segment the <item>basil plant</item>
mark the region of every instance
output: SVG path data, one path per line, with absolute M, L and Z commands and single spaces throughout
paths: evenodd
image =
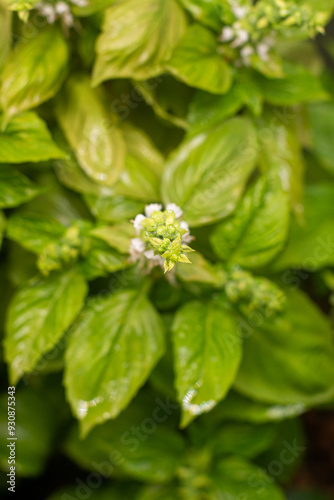
M 281 500 L 292 497 L 290 484 L 302 464 L 307 444 L 301 415 L 313 409 L 334 410 L 334 348 L 331 321 L 334 292 L 334 106 L 333 43 L 328 26 L 334 9 L 334 0 L 26 0 L 0 0 L 0 102 L 1 366 L 0 427 L 3 440 L 17 438 L 14 465 L 9 462 L 9 447 L 1 447 L 2 494 L 53 500 L 93 499 L 170 500 Z M 15 399 L 15 412 L 8 406 L 8 394 Z

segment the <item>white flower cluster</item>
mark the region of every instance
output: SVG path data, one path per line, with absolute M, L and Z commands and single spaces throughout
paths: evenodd
M 133 262 L 140 261 L 144 265 L 147 261 L 149 271 L 156 266 L 161 266 L 163 269 L 165 265 L 165 260 L 159 253 L 155 252 L 153 248 L 147 248 L 147 243 L 138 235 L 142 236 L 146 229 L 143 224 L 144 221 L 149 221 L 152 215 L 161 214 L 162 206 L 161 204 L 153 203 L 145 206 L 145 215 L 141 214 L 138 214 L 133 221 L 135 231 L 138 236 L 131 240 L 129 252 L 130 254 L 130 260 Z M 173 203 L 166 204 L 166 212 L 172 212 L 174 217 L 175 215 L 174 225 L 176 232 L 180 229 L 182 234 L 181 239 L 182 244 L 192 242 L 193 238 L 190 234 L 189 226 L 184 220 L 177 220 L 182 217 L 183 213 L 180 207 Z
M 46 19 L 49 24 L 53 24 L 57 19 L 60 19 L 63 25 L 67 28 L 71 28 L 74 23 L 74 19 L 71 10 L 70 5 L 64 1 L 59 1 L 54 3 L 44 2 L 39 2 L 36 6 L 37 11 L 38 9 L 39 14 L 46 18 Z M 88 0 L 69 0 L 70 3 L 77 6 L 82 7 L 86 6 L 88 4 Z
M 232 49 L 240 48 L 240 55 L 241 61 L 245 66 L 249 66 L 251 56 L 256 53 L 262 61 L 267 62 L 269 61 L 269 51 L 275 45 L 274 35 L 266 37 L 255 43 L 252 40 L 249 31 L 245 29 L 241 21 L 249 12 L 249 6 L 241 6 L 235 5 L 231 8 L 236 19 L 232 26 L 224 26 L 218 40 L 225 43 L 229 42 Z

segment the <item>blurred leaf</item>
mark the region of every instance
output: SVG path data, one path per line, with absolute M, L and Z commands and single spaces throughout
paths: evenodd
M 60 98 L 56 109 L 58 120 L 71 147 L 74 151 L 80 165 L 89 177 L 95 181 L 108 186 L 113 186 L 118 179 L 124 164 L 125 147 L 122 135 L 116 125 L 116 117 L 103 106 L 103 95 L 100 90 L 92 90 L 88 79 L 85 75 L 71 78 L 66 84 L 65 91 Z
M 211 238 L 212 245 L 217 256 L 229 263 L 236 263 L 250 269 L 262 267 L 273 259 L 282 249 L 287 238 L 289 225 L 289 206 L 287 194 L 283 191 L 280 180 L 274 175 L 268 178 L 260 177 L 246 193 L 233 215 L 219 224 L 213 232 Z
M 203 24 L 216 31 L 222 28 L 222 24 L 221 15 L 225 9 L 226 5 L 224 0 L 180 0 L 181 4 L 192 14 L 192 16 Z
M 327 169 L 330 173 L 334 174 L 334 147 L 333 138 L 334 116 L 334 102 L 328 102 L 326 103 L 321 103 L 310 105 L 308 106 L 307 111 L 310 123 L 311 131 L 311 139 L 312 141 L 311 150 L 323 167 Z
M 116 3 L 116 0 L 86 0 L 85 4 L 83 5 L 74 5 L 72 6 L 72 10 L 75 16 L 78 17 L 84 17 L 89 16 L 97 12 L 102 11 L 114 3 Z
M 145 204 L 146 203 L 121 196 L 106 196 L 86 195 L 85 200 L 92 214 L 99 220 L 116 223 L 122 220 L 129 220 L 134 217 L 139 213 L 143 213 L 144 211 Z
M 88 280 L 92 280 L 98 277 L 105 276 L 116 271 L 127 268 L 131 265 L 129 262 L 129 256 L 122 255 L 113 249 L 105 242 L 96 240 L 92 243 L 90 248 L 84 259 L 80 264 L 81 269 L 84 275 Z
M 0 163 L 11 163 L 38 162 L 48 160 L 54 158 L 65 158 L 66 154 L 54 143 L 44 121 L 39 118 L 38 115 L 32 112 L 26 112 L 14 117 L 9 123 L 5 131 L 0 132 Z
M 285 497 L 278 487 L 274 484 L 272 479 L 261 469 L 240 458 L 234 457 L 223 460 L 217 465 L 212 475 L 213 486 L 212 487 L 212 500 L 223 500 L 228 497 L 235 498 L 241 497 L 241 495 L 247 495 L 247 500 L 284 500 Z
M 232 213 L 235 208 L 250 174 L 254 168 L 257 155 L 257 141 L 254 129 L 250 121 L 246 118 L 236 117 L 203 133 L 183 142 L 166 164 L 162 181 L 162 193 L 164 202 L 174 202 L 183 209 L 184 217 L 190 226 L 199 226 L 214 222 Z
M 241 360 L 242 349 L 236 321 L 230 311 L 218 308 L 214 303 L 190 302 L 180 308 L 176 315 L 173 326 L 174 360 L 176 375 L 176 386 L 178 394 L 178 399 L 182 405 L 182 416 L 181 425 L 185 426 L 194 418 L 202 413 L 210 411 L 226 394 L 234 379 Z
M 4 232 L 6 225 L 6 219 L 2 211 L 0 209 L 0 249 L 1 249 Z
M 252 322 L 251 318 L 245 319 L 249 329 L 247 337 L 244 342 L 244 350 L 243 359 L 235 383 L 236 389 L 247 396 L 267 403 L 316 405 L 334 398 L 334 367 L 333 363 L 334 349 L 331 330 L 327 319 L 307 297 L 299 291 L 290 291 L 286 290 L 287 300 L 285 311 L 274 318 L 257 318 L 256 328 Z
M 32 182 L 18 171 L 3 164 L 0 168 L 0 208 L 15 207 L 37 196 L 41 193 L 41 188 Z
M 144 80 L 163 72 L 163 62 L 169 58 L 174 47 L 184 33 L 186 24 L 186 19 L 183 11 L 175 0 L 142 0 L 139 6 L 137 0 L 122 0 L 106 10 L 102 33 L 98 39 L 96 48 L 97 57 L 93 73 L 93 84 L 97 85 L 103 81 L 112 78 L 132 78 L 140 80 Z
M 124 221 L 114 225 L 110 226 L 103 226 L 97 227 L 92 229 L 89 234 L 94 237 L 102 240 L 107 243 L 110 247 L 114 248 L 121 253 L 128 254 L 129 249 L 131 240 L 134 235 L 134 228 L 132 224 Z
M 7 124 L 11 117 L 21 112 L 35 107 L 54 96 L 60 87 L 66 74 L 67 69 L 68 51 L 67 45 L 62 33 L 58 28 L 54 26 L 38 32 L 35 37 L 16 46 L 13 52 L 8 59 L 3 69 L 2 80 L 0 95 L 0 100 L 5 116 L 4 123 Z
M 64 226 L 54 219 L 50 217 L 31 213 L 26 213 L 24 214 L 16 214 L 9 218 L 7 226 L 7 234 L 8 238 L 18 243 L 28 250 L 37 254 L 41 253 L 46 246 L 61 237 L 65 230 Z
M 171 59 L 166 63 L 166 67 L 174 76 L 192 87 L 198 88 L 216 94 L 223 94 L 228 91 L 232 83 L 232 72 L 228 64 L 218 52 L 216 39 L 210 31 L 200 25 L 194 24 L 189 27 L 186 33 L 174 50 Z
M 6 60 L 10 50 L 12 36 L 11 31 L 12 13 L 0 2 L 0 74 L 1 74 L 3 66 Z
M 33 370 L 38 360 L 58 342 L 64 332 L 70 325 L 82 307 L 87 290 L 85 280 L 75 269 L 61 274 L 54 274 L 47 278 L 36 277 L 17 292 L 10 305 L 7 320 L 5 344 L 6 359 L 10 366 L 10 377 L 11 383 L 16 384 L 23 374 Z
M 305 188 L 304 207 L 304 220 L 300 222 L 296 220 L 292 221 L 289 240 L 285 250 L 273 263 L 271 267 L 276 271 L 291 268 L 297 268 L 297 276 L 292 276 L 296 273 L 294 271 L 286 272 L 283 276 L 284 283 L 296 285 L 300 284 L 302 279 L 306 279 L 305 273 L 298 273 L 298 269 L 302 268 L 310 272 L 320 269 L 326 266 L 334 264 L 334 243 L 332 235 L 334 234 L 334 209 L 333 205 L 334 189 L 334 184 L 328 183 L 326 184 L 314 184 Z
M 163 352 L 163 331 L 161 319 L 142 291 L 128 290 L 113 294 L 109 297 L 93 300 L 89 303 L 72 333 L 66 355 L 65 383 L 70 404 L 75 415 L 80 421 L 82 433 L 86 435 L 92 427 L 118 415 L 129 403 L 146 379 Z
M 226 280 L 226 274 L 221 268 L 212 264 L 203 257 L 200 253 L 196 251 L 188 257 L 192 264 L 191 266 L 176 265 L 176 274 L 179 279 L 184 282 L 193 282 L 210 285 L 216 288 L 222 288 Z

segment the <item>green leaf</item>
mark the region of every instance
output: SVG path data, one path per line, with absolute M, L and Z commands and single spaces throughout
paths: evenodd
M 160 200 L 160 180 L 164 158 L 159 151 L 158 151 L 145 133 L 135 127 L 127 125 L 122 128 L 127 148 L 127 153 L 125 159 L 125 164 L 118 183 L 115 187 L 115 194 L 120 195 L 128 196 L 135 199 L 151 202 Z
M 214 222 L 232 213 L 235 208 L 250 174 L 254 168 L 257 156 L 257 138 L 252 124 L 247 118 L 237 117 L 184 142 L 166 164 L 162 181 L 162 195 L 165 203 L 174 202 L 183 209 L 185 220 L 192 226 L 199 226 Z
M 224 500 L 227 498 L 241 498 L 246 495 L 247 500 L 284 500 L 285 497 L 279 488 L 275 484 L 272 478 L 267 475 L 262 469 L 249 463 L 243 459 L 235 457 L 231 457 L 223 460 L 218 464 L 212 474 L 212 500 Z
M 134 228 L 132 224 L 124 221 L 114 225 L 110 226 L 102 226 L 93 228 L 89 233 L 90 235 L 102 240 L 107 243 L 110 247 L 114 248 L 121 253 L 127 254 L 129 250 L 131 240 L 134 236 Z
M 88 280 L 91 280 L 103 276 L 108 276 L 108 274 L 127 268 L 131 265 L 128 255 L 125 256 L 120 254 L 108 246 L 105 242 L 96 240 L 93 243 L 88 253 L 80 264 L 83 273 Z
M 0 211 L 0 249 L 1 249 L 4 232 L 6 225 L 6 219 L 2 211 Z
M 300 268 L 304 268 L 309 272 L 334 264 L 334 241 L 332 236 L 334 233 L 334 210 L 333 206 L 334 188 L 334 184 L 329 183 L 325 184 L 315 184 L 310 186 L 306 186 L 304 200 L 304 216 L 302 221 L 294 219 L 292 222 L 289 240 L 284 252 L 275 260 L 271 266 L 273 270 L 278 271 L 290 268 L 297 268 L 296 271 L 287 271 L 283 276 L 283 280 L 285 284 L 300 285 L 302 279 L 305 279 L 305 273 L 300 273 Z
M 110 222 L 118 222 L 122 220 L 129 220 L 134 217 L 139 213 L 143 213 L 144 211 L 145 203 L 122 196 L 106 196 L 86 195 L 85 200 L 90 210 L 95 217 L 100 220 Z
M 116 0 L 88 0 L 85 5 L 79 6 L 80 5 L 75 5 L 71 6 L 71 9 L 75 17 L 84 17 L 89 16 L 105 9 L 114 3 L 116 3 Z
M 307 109 L 308 116 L 310 123 L 312 144 L 311 145 L 311 151 L 319 161 L 324 168 L 334 175 L 334 146 L 332 138 L 332 134 L 334 125 L 334 102 L 329 102 L 327 103 L 321 103 L 309 105 Z
M 203 24 L 216 31 L 220 30 L 222 26 L 221 16 L 226 8 L 225 0 L 180 0 L 181 4 L 192 14 L 192 16 Z
M 212 264 L 203 257 L 197 250 L 195 253 L 188 255 L 192 265 L 188 266 L 176 265 L 176 274 L 179 279 L 184 282 L 207 284 L 219 289 L 223 287 L 226 281 L 226 274 L 221 268 Z
M 281 179 L 283 188 L 289 193 L 290 205 L 297 216 L 301 216 L 302 207 L 304 172 L 305 168 L 300 139 L 297 132 L 297 125 L 298 115 L 293 111 L 283 112 L 279 109 L 272 109 L 265 114 L 260 120 L 259 135 L 262 148 L 260 157 L 261 165 L 264 171 L 273 171 L 277 173 Z
M 44 121 L 39 118 L 38 115 L 32 112 L 26 112 L 14 117 L 9 123 L 5 131 L 0 132 L 0 163 L 12 163 L 39 162 L 55 158 L 65 158 L 66 154 L 54 143 Z
M 268 403 L 283 404 L 315 405 L 334 398 L 334 366 L 333 362 L 334 350 L 330 326 L 327 319 L 305 295 L 298 291 L 290 291 L 286 290 L 287 302 L 285 310 L 281 315 L 268 319 L 263 316 L 256 319 L 256 327 L 251 317 L 245 318 L 247 335 L 244 344 L 244 351 L 243 360 L 235 384 L 236 389 L 249 397 Z
M 15 393 L 15 407 L 8 406 L 8 394 L 3 394 L 0 399 L 0 432 L 2 436 L 8 436 L 8 412 L 9 408 L 13 408 L 16 413 L 15 426 L 14 434 L 19 445 L 16 445 L 15 462 L 15 471 L 17 476 L 24 477 L 36 477 L 41 474 L 46 464 L 47 459 L 51 452 L 56 429 L 57 419 L 58 415 L 48 399 L 48 395 L 42 392 L 40 387 L 38 390 L 29 387 L 22 387 Z M 3 446 L 0 451 L 0 467 L 8 473 L 9 469 L 8 453 L 10 448 Z
M 101 90 L 92 90 L 88 78 L 83 76 L 71 78 L 66 84 L 65 91 L 60 98 L 56 110 L 59 123 L 71 147 L 74 151 L 80 165 L 87 175 L 95 181 L 108 186 L 115 184 L 123 168 L 125 153 L 125 145 L 121 133 L 117 127 L 117 120 L 115 115 L 108 111 L 103 102 L 104 96 Z
M 187 492 L 180 491 L 176 486 L 168 485 L 161 486 L 149 486 L 143 489 L 142 491 L 136 499 L 137 500 L 172 500 L 170 499 L 177 500 L 196 500 L 193 493 L 189 494 L 189 496 L 185 496 Z
M 94 426 L 118 415 L 128 404 L 146 379 L 163 352 L 164 345 L 161 319 L 143 293 L 128 290 L 114 294 L 109 297 L 92 300 L 73 331 L 66 354 L 65 382 L 69 402 L 75 415 L 80 420 L 82 432 L 84 436 Z
M 209 411 L 223 398 L 234 381 L 241 358 L 241 341 L 239 337 L 237 323 L 230 311 L 218 308 L 215 303 L 195 302 L 184 305 L 177 313 L 173 325 L 173 335 L 176 382 L 178 398 L 182 406 L 182 418 L 181 425 L 185 426 L 196 416 Z
M 10 50 L 11 42 L 11 28 L 12 14 L 4 5 L 0 4 L 0 74 L 4 64 L 6 60 Z
M 102 33 L 98 39 L 96 48 L 97 57 L 93 73 L 93 84 L 97 85 L 103 81 L 112 78 L 133 78 L 139 80 L 145 80 L 163 72 L 163 64 L 171 55 L 174 47 L 185 32 L 186 20 L 184 12 L 175 0 L 142 0 L 140 6 L 136 0 L 121 0 L 106 10 Z
M 15 207 L 38 196 L 42 190 L 40 187 L 33 183 L 25 176 L 16 170 L 3 164 L 0 168 L 0 208 Z
M 47 245 L 60 238 L 63 234 L 65 230 L 64 226 L 51 217 L 38 214 L 28 213 L 23 214 L 16 214 L 9 218 L 7 226 L 7 234 L 8 238 L 18 243 L 25 248 L 33 253 L 40 254 Z
M 210 31 L 199 25 L 195 24 L 190 27 L 175 49 L 170 60 L 166 64 L 166 69 L 176 77 L 190 86 L 197 88 L 216 94 L 223 94 L 228 91 L 232 83 L 232 72 L 228 64 L 218 52 L 216 39 Z
M 219 224 L 213 232 L 211 238 L 212 245 L 217 256 L 229 263 L 235 263 L 250 269 L 262 267 L 272 260 L 282 249 L 287 238 L 290 218 L 288 197 L 286 192 L 282 189 L 281 182 L 276 176 L 268 179 L 261 177 L 253 185 L 242 199 L 234 214 L 229 218 Z
M 84 440 L 80 439 L 76 428 L 73 429 L 65 446 L 69 456 L 86 469 L 92 469 L 92 465 L 98 472 L 108 477 L 123 475 L 144 481 L 163 482 L 172 479 L 179 464 L 184 447 L 184 442 L 180 434 L 171 429 L 167 422 L 172 418 L 172 413 L 177 405 L 170 403 L 168 398 L 153 398 L 151 393 L 142 393 L 134 400 L 126 411 L 117 419 L 95 428 Z M 150 432 L 153 427 L 154 433 Z M 162 425 L 162 421 L 167 423 Z
M 58 342 L 65 331 L 76 317 L 82 306 L 87 290 L 86 281 L 75 269 L 61 274 L 54 274 L 47 278 L 37 277 L 18 291 L 10 305 L 8 315 L 6 328 L 5 349 L 6 360 L 9 364 L 10 379 L 12 384 L 16 384 L 23 374 L 33 370 L 38 360 Z
M 8 123 L 11 117 L 21 112 L 35 107 L 54 96 L 60 87 L 66 74 L 67 69 L 68 51 L 67 44 L 60 29 L 56 27 L 51 27 L 39 32 L 35 37 L 28 41 L 24 41 L 16 47 L 8 59 L 3 69 L 2 80 L 0 95 L 0 100 L 5 116 L 5 123 Z M 20 68 L 19 73 L 16 68 Z
M 269 103 L 276 106 L 292 106 L 296 104 L 319 101 L 328 100 L 329 95 L 323 87 L 319 78 L 315 76 L 302 66 L 294 65 L 286 63 L 284 66 L 284 78 L 268 78 L 258 75 L 258 79 L 265 100 Z

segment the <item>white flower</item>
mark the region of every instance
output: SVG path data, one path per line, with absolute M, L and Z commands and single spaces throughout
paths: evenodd
M 134 228 L 137 234 L 139 234 L 143 228 L 142 226 L 142 222 L 146 217 L 142 214 L 137 214 L 133 222 Z
M 236 36 L 235 40 L 231 43 L 231 47 L 234 48 L 244 45 L 248 40 L 249 39 L 249 35 L 247 31 L 243 29 L 238 29 L 236 32 Z
M 224 27 L 220 35 L 219 40 L 223 42 L 231 41 L 234 38 L 235 34 L 233 28 L 226 26 L 228 27 Z
M 182 237 L 182 241 L 186 243 L 190 243 L 193 239 L 193 238 L 194 237 L 190 236 L 190 232 L 188 223 L 184 221 L 181 221 L 180 224 L 180 228 L 181 228 L 187 231 Z
M 56 3 L 55 10 L 58 15 L 62 16 L 62 15 L 70 12 L 70 8 L 69 7 L 65 2 L 61 1 Z
M 145 250 L 145 243 L 139 238 L 133 238 L 130 243 L 130 247 L 129 252 L 132 260 L 134 261 L 140 259 L 141 256 Z
M 152 213 L 155 211 L 161 211 L 162 207 L 162 205 L 161 204 L 153 203 L 152 204 L 146 205 L 145 209 L 145 213 L 147 217 L 151 217 Z
M 268 45 L 265 43 L 260 43 L 257 47 L 257 52 L 260 58 L 265 62 L 269 61 L 269 57 L 268 53 L 270 49 L 269 45 Z
M 254 52 L 253 46 L 247 45 L 243 47 L 240 52 L 242 58 L 247 58 L 253 54 Z
M 181 217 L 183 213 L 182 209 L 174 203 L 170 203 L 166 205 L 166 210 L 170 210 L 174 212 L 176 217 L 177 218 Z
M 36 6 L 41 15 L 44 16 L 49 24 L 53 24 L 55 22 L 56 18 L 56 13 L 54 7 L 51 5 L 40 3 Z
M 241 18 L 245 17 L 246 14 L 248 9 L 247 8 L 246 6 L 234 6 L 233 5 L 232 10 L 234 14 L 237 19 L 241 19 Z

